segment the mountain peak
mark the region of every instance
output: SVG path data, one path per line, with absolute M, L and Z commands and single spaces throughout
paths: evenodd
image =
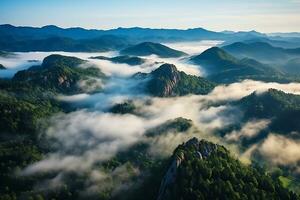
M 167 64 L 168 63 L 161 65 L 161 66 L 153 71 L 152 74 L 159 75 L 170 76 L 174 76 L 179 73 L 178 72 L 178 71 L 175 65 L 171 64 Z
M 209 49 L 208 49 L 199 55 L 192 58 L 191 60 L 197 64 L 201 64 L 216 65 L 219 67 L 224 67 L 228 65 L 231 65 L 238 62 L 238 60 L 230 54 L 228 53 L 224 50 L 218 47 L 213 47 Z
M 121 51 L 121 54 L 127 55 L 142 56 L 156 55 L 162 57 L 166 58 L 169 57 L 180 57 L 186 55 L 184 52 L 178 51 L 174 49 L 168 47 L 159 43 L 147 42 L 143 42 L 138 44 L 127 48 Z
M 53 54 L 48 56 L 43 60 L 43 67 L 47 67 L 64 66 L 75 67 L 85 62 L 85 61 L 76 57 L 69 56 L 65 56 L 57 54 Z
M 60 27 L 53 25 L 47 25 L 40 28 L 44 29 L 62 29 Z
M 146 76 L 150 78 L 150 79 L 146 86 L 149 93 L 155 96 L 165 97 L 170 96 L 180 96 L 190 94 L 206 94 L 214 88 L 215 84 L 201 77 L 193 76 L 177 70 L 176 66 L 172 64 L 164 64 Z

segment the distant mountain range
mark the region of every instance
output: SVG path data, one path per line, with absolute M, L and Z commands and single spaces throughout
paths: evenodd
M 280 81 L 285 81 L 285 77 L 283 77 L 283 73 L 270 66 L 266 65 L 255 60 L 247 58 L 239 59 L 222 49 L 218 47 L 212 47 L 199 55 L 192 57 L 190 61 L 200 66 L 206 70 L 208 79 L 220 83 L 230 83 L 246 79 L 263 80 L 269 81 L 273 80 Z
M 222 47 L 222 48 L 228 52 L 240 58 L 248 57 L 269 63 L 277 62 L 281 62 L 287 59 L 295 57 L 300 56 L 300 48 L 290 49 L 286 49 L 279 47 L 275 47 L 265 42 L 258 42 L 248 43 L 238 42 Z
M 87 39 L 96 38 L 105 35 L 114 35 L 130 37 L 134 38 L 147 39 L 153 38 L 160 39 L 199 39 L 204 38 L 209 39 L 220 39 L 223 37 L 228 35 L 221 32 L 215 32 L 211 31 L 201 28 L 197 28 L 184 30 L 176 29 L 155 29 L 135 27 L 131 28 L 120 28 L 108 30 L 100 30 L 92 29 L 90 30 L 77 27 L 75 28 L 62 28 L 52 25 L 45 26 L 40 28 L 32 27 L 18 27 L 7 24 L 3 24 L 5 25 L 0 25 L 0 36 L 9 35 L 13 37 L 17 37 L 27 39 L 43 39 L 51 37 L 65 37 L 75 39 Z M 253 32 L 246 33 L 245 34 L 253 35 Z
M 300 53 L 300 48 L 287 48 L 275 47 L 265 42 L 256 42 L 250 43 L 238 42 L 222 47 L 222 48 L 233 55 L 239 58 L 249 58 L 254 59 L 261 62 L 266 63 L 283 72 L 292 75 L 300 75 L 300 67 L 299 63 Z
M 218 32 L 210 31 L 202 28 L 198 28 L 182 30 L 178 29 L 155 29 L 135 27 L 131 28 L 120 28 L 108 30 L 85 29 L 77 27 L 75 28 L 61 28 L 53 25 L 45 26 L 40 28 L 32 27 L 18 27 L 7 24 L 0 25 L 0 50 L 13 51 L 83 51 L 87 52 L 92 51 L 96 51 L 119 50 L 128 46 L 147 41 L 152 42 L 188 41 L 199 40 L 218 40 L 231 42 L 239 41 L 252 40 L 258 38 L 269 39 L 268 35 L 254 31 L 244 32 L 230 32 L 232 31 Z M 283 38 L 276 36 L 277 45 L 291 45 L 300 44 L 300 40 L 295 43 L 296 38 L 293 38 L 291 42 L 289 37 L 285 37 Z

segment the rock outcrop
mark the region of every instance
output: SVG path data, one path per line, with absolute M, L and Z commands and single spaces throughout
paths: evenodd
M 175 182 L 177 173 L 177 169 L 180 167 L 181 163 L 185 160 L 185 156 L 184 151 L 179 150 L 181 149 L 194 148 L 196 149 L 196 156 L 200 159 L 205 159 L 210 156 L 211 153 L 217 150 L 217 145 L 206 141 L 204 140 L 200 140 L 200 141 L 196 138 L 194 137 L 181 146 L 175 151 L 174 158 L 169 167 L 161 183 L 157 200 L 163 200 L 167 194 L 168 192 L 168 188 Z
M 138 74 L 134 76 L 137 78 L 145 78 L 149 79 L 148 83 L 146 84 L 146 88 L 147 92 L 154 96 L 165 97 L 176 96 L 180 96 L 190 94 L 206 94 L 210 92 L 215 86 L 215 84 L 201 77 L 193 76 L 194 75 L 189 75 L 181 71 L 178 71 L 175 65 L 171 64 L 164 64 L 160 66 L 160 67 L 148 74 Z

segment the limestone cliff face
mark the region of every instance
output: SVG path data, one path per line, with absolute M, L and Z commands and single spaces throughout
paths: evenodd
M 168 194 L 168 188 L 175 182 L 177 173 L 177 169 L 180 167 L 181 163 L 185 160 L 185 156 L 183 152 L 179 151 L 175 153 L 174 158 L 169 167 L 161 183 L 157 200 L 163 200 Z M 200 141 L 196 138 L 192 138 L 184 144 L 183 143 L 183 148 L 189 148 L 192 146 L 197 149 L 196 150 L 196 156 L 200 159 L 205 159 L 213 152 L 217 150 L 217 145 L 201 140 Z

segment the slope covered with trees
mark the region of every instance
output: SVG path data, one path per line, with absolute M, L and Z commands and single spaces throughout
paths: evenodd
M 300 121 L 300 95 L 288 94 L 278 90 L 273 89 L 269 89 L 268 91 L 261 94 L 255 92 L 248 96 L 243 98 L 237 103 L 243 111 L 245 120 L 252 119 L 272 119 L 272 123 L 270 125 L 270 129 L 273 131 L 285 134 L 288 134 L 294 131 L 297 132 L 300 130 L 299 119 Z M 296 136 L 297 134 L 293 135 Z
M 49 90 L 56 91 L 54 92 L 72 93 L 80 91 L 81 88 L 77 85 L 80 80 L 86 80 L 91 77 L 96 78 L 104 78 L 105 76 L 99 69 L 94 67 L 85 68 L 77 67 L 81 64 L 84 64 L 86 61 L 80 59 L 75 57 L 71 57 L 59 55 L 50 55 L 44 59 L 41 66 L 33 66 L 28 69 L 17 72 L 14 76 L 12 80 L 20 82 L 27 82 L 34 85 L 42 87 Z
M 178 199 L 230 199 L 300 199 L 296 194 L 285 189 L 283 187 L 280 183 L 273 180 L 267 173 L 262 170 L 254 168 L 250 166 L 246 166 L 241 163 L 230 155 L 230 153 L 225 147 L 202 140 L 198 141 L 195 137 L 184 144 L 179 146 L 174 152 L 170 166 L 161 184 L 158 198 L 159 200 Z

